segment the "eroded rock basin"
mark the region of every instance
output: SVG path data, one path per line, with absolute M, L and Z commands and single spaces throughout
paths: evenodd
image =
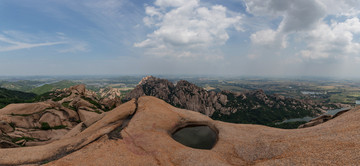
M 196 125 L 198 126 L 190 125 L 192 126 L 187 126 L 179 129 L 172 134 L 172 138 L 178 142 L 186 146 L 198 149 L 212 149 L 216 143 L 217 141 L 217 133 L 212 129 L 208 126 L 204 125 Z

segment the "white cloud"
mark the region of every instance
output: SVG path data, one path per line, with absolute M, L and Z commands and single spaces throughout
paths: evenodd
M 279 27 L 282 32 L 287 33 L 310 30 L 317 26 L 317 25 L 325 15 L 325 12 L 322 6 L 315 1 L 313 0 L 293 0 L 289 5 L 285 11 L 283 20 L 280 25 Z
M 305 57 L 313 58 L 314 59 L 332 57 L 337 57 L 347 55 L 355 55 L 360 53 L 360 43 L 354 41 L 354 35 L 360 34 L 360 23 L 359 18 L 356 17 L 347 19 L 343 22 L 334 22 L 330 25 L 323 23 L 313 30 L 309 31 L 305 39 L 308 42 L 307 49 L 300 53 Z
M 141 42 L 133 44 L 136 47 L 143 47 L 148 48 L 147 52 L 151 54 L 163 56 L 188 57 L 204 55 L 208 54 L 219 46 L 224 45 L 229 38 L 229 35 L 226 29 L 233 28 L 241 30 L 240 26 L 241 15 L 230 15 L 226 8 L 220 5 L 214 5 L 209 7 L 205 7 L 201 5 L 199 0 L 158 0 L 154 2 L 155 6 L 146 6 L 146 13 L 147 15 L 144 20 L 145 25 L 156 28 L 156 30 L 152 33 L 147 35 L 147 39 Z
M 343 16 L 345 16 L 352 17 L 357 15 L 360 14 L 360 0 L 319 0 L 317 1 L 326 9 L 326 13 L 330 15 Z
M 277 0 L 245 0 L 248 12 L 256 16 L 267 17 L 271 19 L 281 16 L 282 20 L 275 31 L 270 28 L 261 30 L 256 32 L 252 34 L 250 38 L 253 44 L 264 47 L 268 47 L 272 49 L 276 49 L 277 48 L 281 49 L 287 47 L 287 38 L 288 34 L 310 30 L 317 26 L 323 17 L 325 16 L 323 7 L 315 1 L 311 0 L 289 0 L 285 1 Z
M 282 48 L 286 48 L 286 36 L 281 34 L 276 31 L 269 29 L 265 30 L 262 30 L 257 32 L 253 34 L 251 34 L 250 38 L 253 43 L 257 45 L 265 46 L 266 47 L 277 48 L 281 47 Z
M 278 27 L 278 33 L 288 33 L 300 31 L 305 31 L 314 28 L 326 14 L 322 5 L 313 0 L 289 0 L 285 1 L 281 0 L 245 0 L 248 12 L 256 16 L 264 16 L 269 17 L 269 16 L 274 18 L 280 16 L 282 17 L 282 21 Z
M 85 52 L 89 51 L 88 45 L 86 43 L 82 42 L 71 42 L 71 44 L 69 43 L 68 42 L 69 46 L 70 47 L 63 49 L 59 50 L 60 53 L 70 53 L 81 52 Z
M 360 30 L 360 24 L 359 19 L 357 16 L 360 12 L 360 0 L 339 1 L 331 0 L 289 0 L 285 1 L 279 0 L 245 0 L 247 8 L 247 11 L 257 17 L 263 17 L 271 20 L 280 17 L 283 19 L 275 29 L 269 27 L 253 33 L 250 37 L 252 44 L 265 50 L 270 50 L 265 48 L 271 48 L 271 51 L 281 50 L 294 43 L 290 43 L 287 41 L 290 34 L 295 38 L 300 40 L 304 48 L 297 53 L 295 51 L 294 55 L 300 55 L 305 58 L 309 59 L 339 58 L 343 58 L 346 56 L 355 56 L 360 53 L 360 45 L 359 41 L 354 40 L 354 36 L 359 34 Z M 336 17 L 330 17 L 332 23 L 328 23 L 324 19 L 332 15 Z M 341 21 L 341 19 L 336 19 L 341 16 L 345 16 L 345 21 Z M 268 54 L 268 52 L 263 52 L 264 54 Z
M 354 59 L 355 61 L 353 62 L 360 64 L 360 57 L 355 57 Z
M 31 34 L 23 32 L 17 31 L 2 31 L 0 34 L 0 52 L 21 50 L 24 49 L 29 49 L 38 47 L 53 46 L 57 45 L 58 52 L 63 53 L 85 52 L 89 50 L 87 43 L 82 41 L 78 41 L 70 38 L 64 33 L 60 32 L 53 34 Z
M 199 2 L 199 0 L 156 0 L 154 4 L 157 6 L 165 8 L 168 7 L 179 7 L 187 5 L 192 6 L 197 6 Z
M 0 43 L 2 43 L 0 46 L 0 52 L 11 51 L 17 50 L 26 49 L 37 47 L 50 46 L 55 45 L 64 44 L 64 42 L 46 42 L 34 43 L 26 42 L 15 40 L 13 38 L 3 35 L 0 34 Z M 5 34 L 10 34 L 6 32 L 5 32 Z M 25 41 L 28 39 L 24 39 Z M 16 36 L 18 36 L 17 34 Z

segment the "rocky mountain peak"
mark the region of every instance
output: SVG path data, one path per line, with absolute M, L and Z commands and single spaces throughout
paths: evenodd
M 205 90 L 204 89 L 197 86 L 196 85 L 189 82 L 185 80 L 181 80 L 176 83 L 176 88 L 179 89 L 190 91 L 194 92 L 201 91 L 204 93 L 207 91 Z
M 160 79 L 153 76 L 149 75 L 151 76 L 147 76 L 143 78 L 142 79 L 138 84 L 141 85 L 146 84 L 148 82 L 158 81 Z
M 242 92 L 237 92 L 225 91 L 219 92 L 211 91 L 207 91 L 187 81 L 183 80 L 178 81 L 175 86 L 172 82 L 165 79 L 155 78 L 157 77 L 149 76 L 142 79 L 135 89 L 128 94 L 124 99 L 124 101 L 128 101 L 133 98 L 138 98 L 142 96 L 153 96 L 161 99 L 174 106 L 202 113 L 215 119 L 240 123 L 250 123 L 265 124 L 274 123 L 275 120 L 282 121 L 281 117 L 294 118 L 298 118 L 302 116 L 318 116 L 324 111 L 321 104 L 309 101 L 286 98 L 280 95 L 268 95 L 261 89 Z M 255 117 L 250 119 L 245 117 Z
M 99 94 L 101 98 L 105 98 L 114 99 L 120 96 L 121 94 L 121 92 L 119 88 L 105 87 L 107 88 L 103 88 L 99 90 L 98 94 Z
M 151 76 L 148 76 L 143 78 L 135 88 L 135 89 L 125 96 L 123 100 L 126 101 L 130 100 L 133 98 L 137 98 L 141 96 L 154 96 L 162 99 L 168 102 L 170 101 L 170 100 L 169 96 L 172 94 L 175 87 L 173 83 L 165 79 L 162 79 Z
M 80 85 L 76 85 L 69 88 L 69 92 L 70 91 L 73 93 L 77 93 L 81 95 L 84 95 L 86 90 L 85 84 L 78 84 Z

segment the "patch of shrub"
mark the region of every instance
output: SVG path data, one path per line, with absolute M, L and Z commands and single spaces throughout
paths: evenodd
M 43 130 L 47 130 L 51 129 L 50 125 L 46 122 L 42 122 L 41 124 L 41 128 L 39 128 Z
M 67 127 L 66 125 L 61 125 L 52 127 L 46 122 L 42 122 L 41 124 L 41 128 L 39 129 L 43 130 L 47 130 L 54 129 L 56 130 L 59 129 L 63 129 Z

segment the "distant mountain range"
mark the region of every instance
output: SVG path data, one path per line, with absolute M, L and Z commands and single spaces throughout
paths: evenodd
M 339 105 L 326 105 L 304 100 L 299 100 L 288 98 L 278 95 L 269 95 L 260 90 L 249 91 L 241 93 L 207 91 L 193 84 L 183 80 L 173 83 L 167 80 L 153 77 L 146 77 L 129 93 L 121 101 L 119 96 L 120 90 L 109 88 L 101 90 L 101 94 L 85 88 L 84 84 L 78 85 L 63 89 L 59 89 L 39 95 L 3 89 L 0 89 L 0 99 L 16 99 L 31 103 L 22 103 L 10 104 L 0 110 L 0 165 L 90 165 L 95 163 L 99 165 L 118 165 L 122 163 L 129 163 L 133 165 L 196 165 L 200 163 L 206 165 L 280 165 L 288 163 L 295 165 L 324 165 L 330 163 L 337 165 L 354 165 L 358 164 L 359 132 L 360 126 L 358 122 L 360 116 L 359 107 L 354 109 L 341 112 L 334 116 L 328 115 L 320 117 L 302 126 L 308 129 L 282 130 L 259 125 L 237 124 L 227 123 L 215 120 L 229 121 L 237 123 L 251 123 L 271 125 L 286 118 L 293 118 L 320 114 L 325 110 Z M 339 156 L 334 161 L 334 154 L 342 154 L 346 157 Z M 189 110 L 178 108 L 190 108 Z M 126 103 L 121 102 L 131 100 Z M 150 95 L 145 97 L 139 96 Z
M 335 104 L 331 104 L 317 103 L 310 100 L 303 100 L 288 98 L 280 95 L 272 94 L 274 95 L 265 94 L 263 90 L 254 90 L 242 92 L 218 91 L 208 91 L 189 82 L 184 80 L 177 81 L 175 84 L 165 79 L 149 76 L 142 79 L 135 89 L 128 93 L 120 100 L 120 96 L 124 96 L 119 89 L 110 87 L 101 89 L 97 92 L 92 91 L 92 95 L 98 99 L 93 104 L 100 104 L 113 105 L 116 103 L 106 103 L 105 99 L 119 104 L 144 95 L 157 97 L 176 107 L 195 111 L 206 115 L 214 119 L 229 122 L 238 123 L 261 124 L 275 127 L 290 128 L 296 128 L 305 122 L 276 123 L 287 119 L 300 118 L 308 116 L 313 117 L 317 116 L 325 112 L 325 110 L 338 108 L 342 106 Z M 70 81 L 61 81 L 50 84 L 45 84 L 31 90 L 41 95 L 10 90 L 2 89 L 0 99 L 0 108 L 12 103 L 19 103 L 51 100 L 58 101 L 65 97 L 64 88 L 77 83 Z M 107 110 L 111 110 L 113 106 L 101 108 Z
M 40 95 L 47 92 L 53 91 L 57 89 L 61 89 L 68 88 L 71 86 L 81 84 L 78 82 L 67 80 L 62 80 L 56 81 L 52 80 L 46 81 L 24 80 L 20 80 L 18 81 L 0 81 L 0 87 L 3 88 L 11 90 L 15 90 L 25 92 L 34 93 L 38 95 Z
M 26 85 L 26 82 L 21 82 L 21 81 L 10 84 L 1 84 L 4 86 L 14 89 L 20 89 L 24 88 L 26 89 L 32 87 L 32 89 L 27 89 L 28 92 L 24 92 L 19 90 L 15 90 L 0 88 L 0 108 L 2 108 L 9 104 L 14 103 L 24 103 L 44 101 L 51 99 L 55 101 L 59 100 L 59 95 L 62 95 L 66 89 L 79 84 L 78 82 L 65 80 L 52 83 L 44 84 L 40 86 L 34 88 L 34 84 Z M 122 94 L 119 88 L 105 87 L 107 88 L 100 88 L 96 91 L 92 91 L 93 95 L 100 99 L 104 99 L 107 98 L 112 99 L 116 99 L 120 101 L 119 98 Z
M 31 88 L 31 92 L 32 92 L 39 95 L 43 94 L 47 92 L 53 91 L 57 89 L 61 89 L 68 88 L 75 85 L 76 85 L 80 84 L 77 82 L 66 80 L 62 80 L 57 82 L 45 84 L 32 89 Z
M 297 118 L 308 116 L 314 117 L 322 114 L 325 110 L 338 108 L 341 106 L 334 104 L 330 104 L 316 103 L 310 100 L 301 100 L 289 98 L 278 95 L 267 95 L 261 90 L 254 90 L 241 93 L 239 92 L 236 93 L 228 91 L 214 92 L 216 91 L 207 91 L 187 81 L 183 80 L 176 82 L 175 84 L 165 79 L 149 76 L 144 78 L 143 78 L 133 91 L 127 94 L 123 101 L 127 101 L 133 98 L 138 98 L 141 96 L 154 96 L 161 99 L 174 106 L 202 113 L 214 119 L 228 122 L 239 123 L 261 124 L 271 126 L 276 126 L 275 123 L 280 122 L 286 119 Z M 290 128 L 295 128 L 300 124 L 296 124 Z

